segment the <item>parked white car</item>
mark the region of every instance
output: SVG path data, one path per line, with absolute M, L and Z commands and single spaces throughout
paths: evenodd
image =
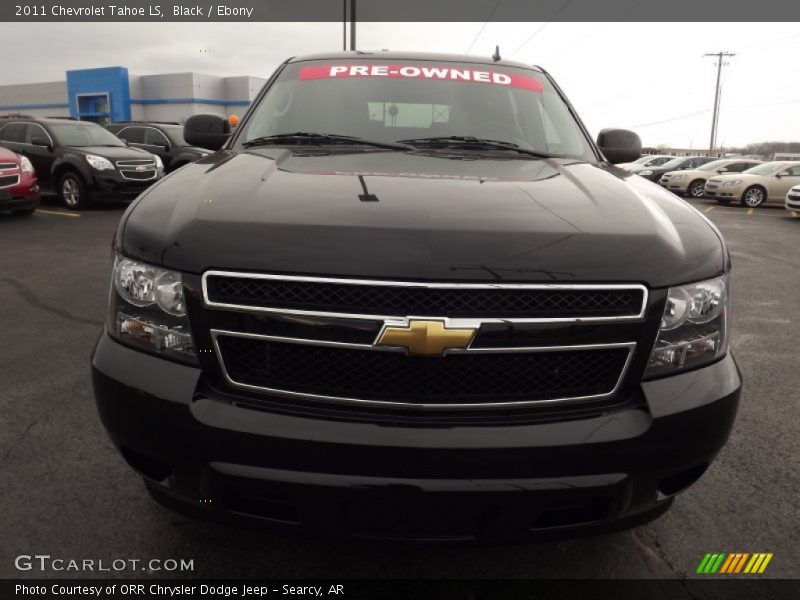
M 800 184 L 791 188 L 787 194 L 785 200 L 785 209 L 792 211 L 800 211 Z

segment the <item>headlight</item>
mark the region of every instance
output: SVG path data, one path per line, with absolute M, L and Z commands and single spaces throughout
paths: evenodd
M 736 180 L 732 181 L 724 182 L 721 185 L 724 187 L 731 187 L 740 185 L 742 182 L 742 180 Z
M 638 175 L 643 176 L 652 175 L 653 171 L 651 170 L 645 170 L 637 173 Z
M 113 170 L 114 166 L 109 160 L 103 157 L 95 155 L 86 155 L 86 159 L 90 166 L 97 170 Z
M 172 358 L 197 364 L 196 352 L 186 312 L 186 306 L 181 274 L 116 254 L 112 274 L 112 286 L 109 318 L 107 326 L 110 335 L 119 341 L 137 348 L 159 353 Z
M 727 326 L 729 301 L 727 276 L 692 284 L 670 288 L 657 339 L 651 354 L 645 376 L 653 377 L 689 369 L 712 362 L 724 356 L 728 346 Z
M 676 174 L 670 176 L 671 181 L 674 181 L 683 179 L 687 176 L 684 174 Z
M 20 166 L 22 173 L 34 173 L 35 170 L 30 160 L 25 156 L 21 156 Z

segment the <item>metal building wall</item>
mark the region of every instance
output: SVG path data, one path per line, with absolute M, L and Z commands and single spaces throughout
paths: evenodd
M 69 108 L 67 100 L 67 86 L 65 80 L 56 82 L 49 82 L 0 86 L 0 114 L 13 113 L 22 113 L 34 116 L 69 116 Z

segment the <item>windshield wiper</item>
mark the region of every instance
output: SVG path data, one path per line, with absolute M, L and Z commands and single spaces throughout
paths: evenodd
M 532 149 L 521 147 L 517 144 L 505 141 L 480 138 L 469 136 L 438 136 L 436 137 L 418 138 L 398 140 L 398 143 L 408 144 L 412 146 L 420 146 L 432 148 L 441 148 L 457 146 L 467 149 L 495 149 L 512 151 L 540 158 L 552 158 L 556 156 L 536 151 Z
M 375 141 L 346 135 L 306 132 L 296 132 L 294 133 L 285 133 L 259 137 L 243 142 L 243 147 L 248 147 L 270 145 L 293 144 L 344 144 L 363 145 L 396 150 L 413 150 L 411 146 L 399 143 Z

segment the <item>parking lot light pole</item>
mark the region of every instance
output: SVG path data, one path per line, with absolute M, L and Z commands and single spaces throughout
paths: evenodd
M 721 72 L 724 57 L 733 57 L 736 53 L 725 52 L 721 51 L 717 53 L 706 53 L 704 57 L 712 56 L 717 58 L 717 77 L 716 81 L 714 105 L 713 109 L 711 133 L 709 148 L 709 156 L 713 153 L 715 148 L 718 123 L 718 118 L 721 90 L 720 91 Z

